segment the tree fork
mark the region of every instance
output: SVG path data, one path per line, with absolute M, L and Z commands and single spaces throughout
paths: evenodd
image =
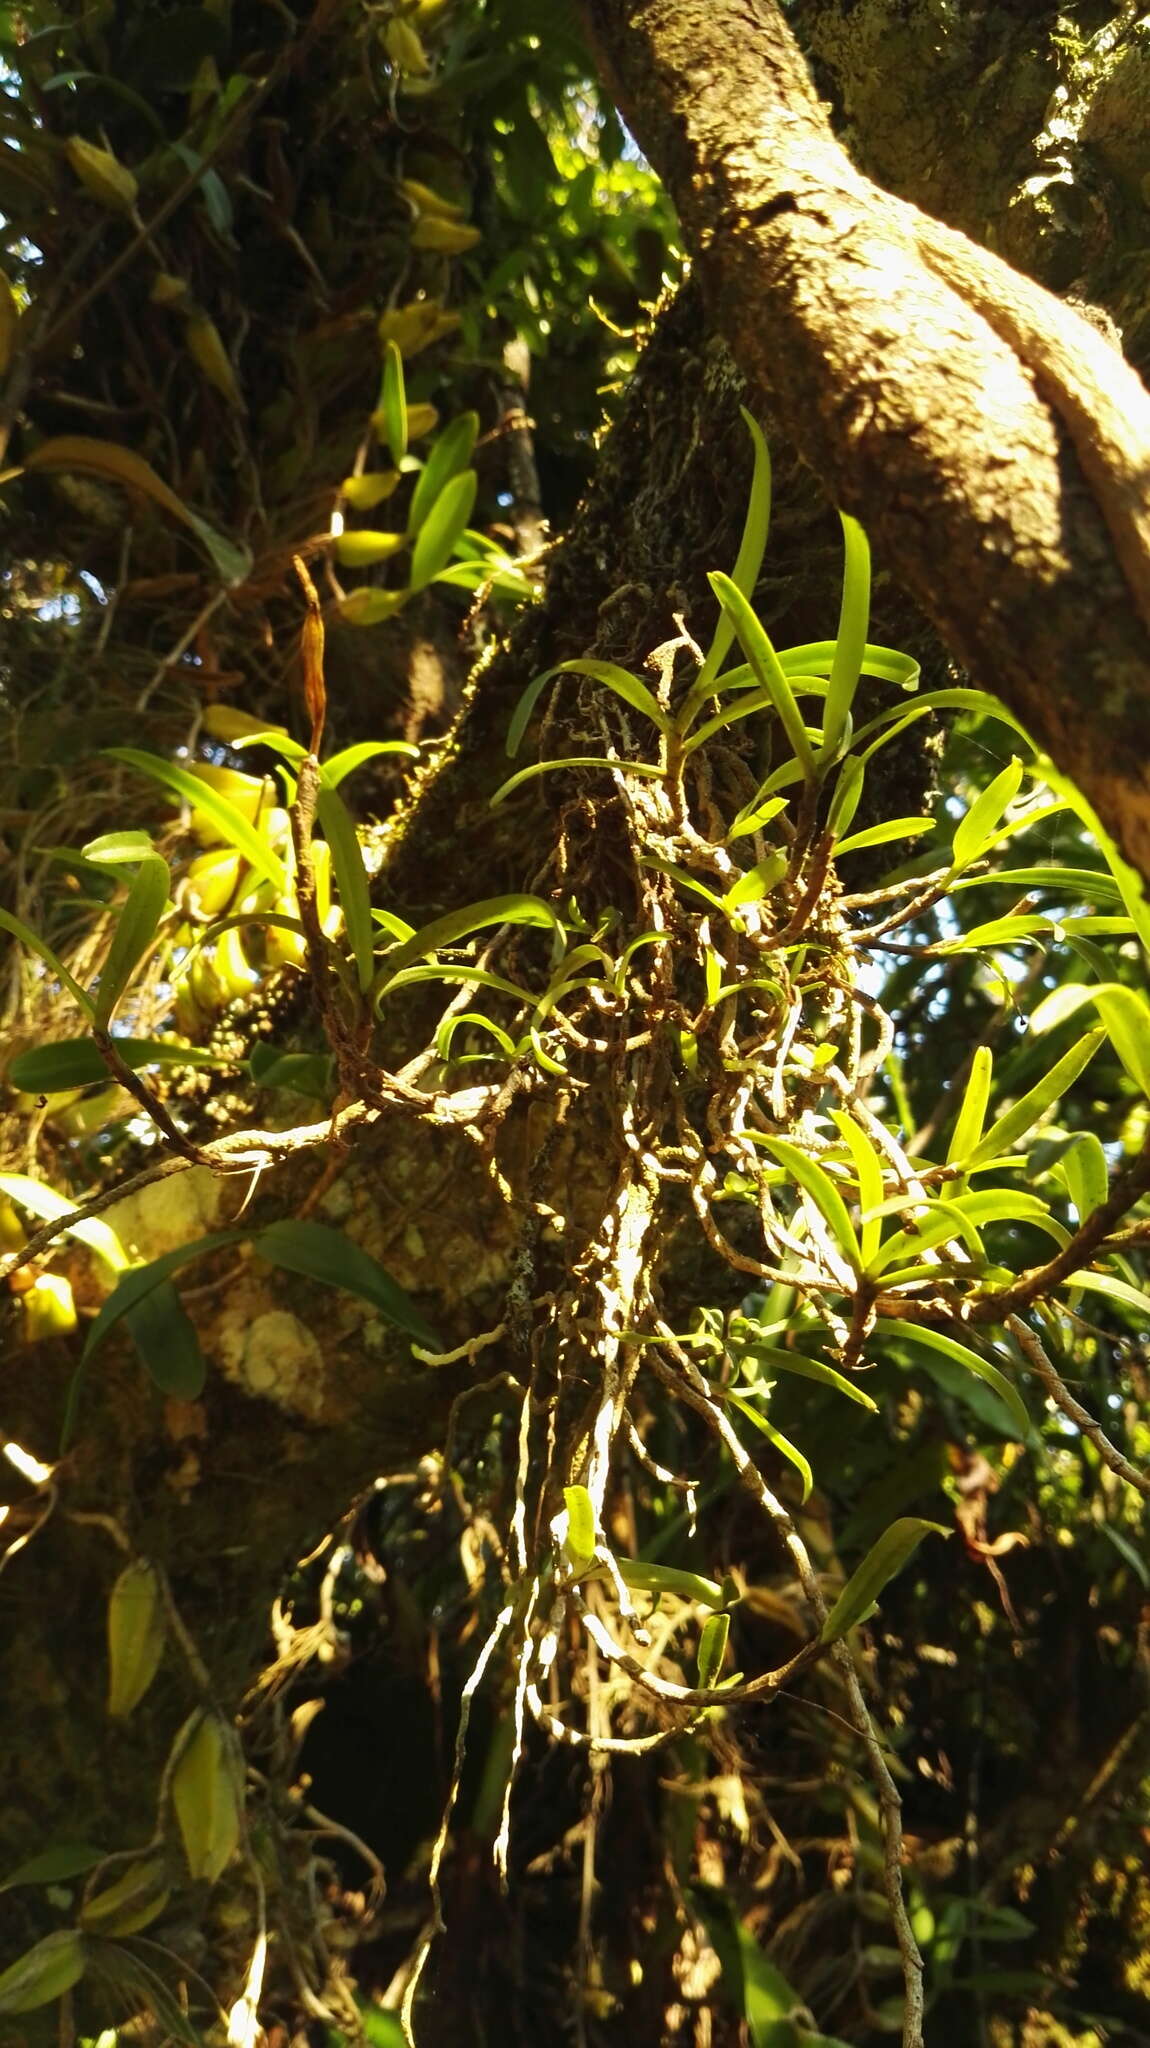
M 1064 770 L 1077 780 L 1134 865 L 1150 873 L 1150 397 L 1132 368 L 1086 320 L 1006 264 L 859 175 L 836 140 L 775 0 L 580 0 L 608 87 L 676 202 L 716 323 L 752 386 L 771 392 L 798 447 L 845 510 L 855 515 L 976 682 L 999 693 Z

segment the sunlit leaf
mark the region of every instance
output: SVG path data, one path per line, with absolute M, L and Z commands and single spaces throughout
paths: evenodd
M 446 484 L 460 472 L 468 469 L 478 436 L 480 422 L 477 412 L 466 411 L 455 418 L 435 442 L 416 484 L 408 516 L 408 532 L 413 535 L 419 531 Z
M 358 743 L 341 751 L 322 764 L 320 772 L 321 785 L 336 790 L 346 777 L 368 761 L 385 754 L 400 754 L 416 759 L 420 751 L 417 745 L 403 741 L 373 741 Z
M 386 441 L 393 463 L 398 465 L 406 454 L 408 441 L 408 417 L 402 356 L 394 340 L 388 339 L 385 344 L 383 373 L 379 409 Z
M 857 1272 L 861 1270 L 863 1262 L 859 1245 L 845 1205 L 839 1192 L 824 1169 L 811 1156 L 789 1141 L 773 1137 L 763 1137 L 762 1144 L 786 1169 L 792 1179 L 812 1197 L 848 1263 Z
M 517 752 L 539 697 L 548 682 L 560 675 L 586 675 L 605 686 L 623 701 L 649 719 L 662 731 L 668 730 L 670 722 L 647 685 L 617 664 L 586 659 L 564 662 L 544 671 L 529 684 L 520 697 L 508 729 L 507 752 L 512 758 Z
M 1020 760 L 1014 758 L 979 795 L 955 830 L 952 851 L 953 864 L 956 869 L 966 867 L 983 852 L 1008 807 L 1014 800 L 1022 781 L 1024 770 Z
M 947 1153 L 948 1165 L 960 1161 L 974 1151 L 982 1136 L 993 1070 L 993 1057 L 989 1046 L 977 1046 L 971 1057 L 971 1068 Z
M 934 820 L 920 817 L 901 817 L 887 820 L 844 838 L 835 848 L 836 857 L 890 842 L 914 838 L 934 829 Z
M 71 1214 L 74 1204 L 55 1190 L 28 1176 L 15 1173 L 0 1173 L 0 1192 L 35 1216 L 49 1222 L 56 1222 Z M 73 1236 L 98 1254 L 112 1271 L 119 1272 L 128 1266 L 127 1255 L 117 1233 L 97 1216 L 78 1219 L 69 1225 L 65 1235 Z M 101 1074 L 106 1078 L 107 1070 L 101 1061 Z
M 162 757 L 130 748 L 117 747 L 104 750 L 107 756 L 139 771 L 170 789 L 192 808 L 204 812 L 219 829 L 224 838 L 242 854 L 262 877 L 271 883 L 277 894 L 286 893 L 287 881 L 283 863 L 264 837 L 231 801 L 208 783 Z
M 781 667 L 773 644 L 747 599 L 730 578 L 712 571 L 707 577 L 711 587 L 730 620 L 761 687 L 768 690 L 795 757 L 805 778 L 813 783 L 818 778 L 815 757 L 789 681 Z
M 742 536 L 730 583 L 749 602 L 752 598 L 762 564 L 769 532 L 771 501 L 771 466 L 769 450 L 764 434 L 750 412 L 740 406 L 740 412 L 751 438 L 753 450 L 753 471 Z M 681 733 L 688 733 L 700 708 L 714 692 L 715 682 L 736 633 L 734 615 L 724 606 L 700 673 L 681 706 L 676 723 Z
M 1102 1027 L 1088 1034 L 1065 1054 L 1038 1083 L 995 1123 L 969 1155 L 958 1163 L 967 1171 L 1010 1151 L 1021 1137 L 1031 1130 L 1062 1096 L 1090 1061 L 1107 1034 Z
M 479 930 L 503 924 L 549 929 L 562 938 L 565 931 L 563 921 L 553 907 L 542 899 L 529 894 L 513 894 L 466 905 L 435 920 L 398 945 L 387 955 L 378 979 L 380 986 L 388 986 L 401 971 L 443 947 L 457 944 Z
M 838 1640 L 870 1612 L 885 1586 L 905 1567 L 923 1539 L 932 1532 L 947 1537 L 951 1532 L 940 1524 L 913 1517 L 901 1518 L 885 1530 L 849 1579 L 827 1617 L 820 1632 L 820 1640 L 828 1644 Z
M 115 920 L 111 944 L 100 975 L 94 1022 L 99 1026 L 107 1026 L 138 965 L 149 950 L 169 901 L 170 869 L 144 833 L 128 832 L 106 835 L 87 844 L 82 850 L 83 857 L 100 865 L 133 864 L 136 868 L 127 896 Z
M 799 1472 L 802 1483 L 802 1501 L 806 1503 L 813 1486 L 813 1474 L 809 1462 L 801 1451 L 780 1431 L 773 1425 L 759 1407 L 751 1400 L 727 1387 L 716 1387 L 715 1392 L 747 1418 L 794 1467 Z
M 596 769 L 660 779 L 666 774 L 660 765 L 628 760 L 613 760 L 602 757 L 566 757 L 533 764 L 519 771 L 502 784 L 489 800 L 492 808 L 502 802 L 512 791 L 528 781 L 546 773 L 576 769 Z
M 1105 1154 L 1101 1142 L 1094 1133 L 1084 1132 L 1077 1134 L 1060 1157 L 1059 1165 L 1065 1176 L 1071 1200 L 1074 1204 L 1080 1224 L 1107 1199 L 1109 1188 L 1109 1173 Z
M 424 588 L 445 568 L 471 516 L 478 486 L 476 470 L 466 469 L 445 483 L 420 527 L 413 546 L 409 584 L 413 592 Z
M 840 512 L 844 538 L 845 563 L 839 625 L 824 712 L 821 760 L 830 762 L 841 744 L 858 684 L 865 653 L 870 603 L 870 551 L 865 533 L 856 520 Z
M 564 1543 L 564 1550 L 567 1560 L 576 1571 L 582 1571 L 593 1561 L 597 1543 L 595 1511 L 590 1495 L 583 1485 L 573 1485 L 564 1488 L 564 1498 L 567 1514 L 567 1531 Z
M 1008 1410 L 1024 1439 L 1030 1436 L 1030 1419 L 1018 1391 L 1000 1370 L 967 1345 L 926 1323 L 880 1318 L 874 1324 L 875 1334 L 934 1351 L 964 1368 L 993 1389 Z
M 331 861 L 348 938 L 355 962 L 359 988 L 366 992 L 373 978 L 375 937 L 370 902 L 370 885 L 355 825 L 337 790 L 321 781 L 316 798 L 316 815 L 331 852 Z
M 780 1371 L 827 1385 L 872 1412 L 878 1412 L 877 1404 L 858 1382 L 842 1374 L 822 1360 L 813 1358 L 795 1350 L 753 1342 L 748 1345 L 747 1360 L 773 1373 Z
M 860 1250 L 863 1264 L 869 1266 L 877 1251 L 881 1232 L 881 1220 L 870 1212 L 878 1209 L 883 1200 L 883 1172 L 882 1163 L 872 1141 L 857 1120 L 843 1111 L 832 1111 L 832 1118 L 851 1155 L 859 1189 L 859 1205 L 862 1216 Z

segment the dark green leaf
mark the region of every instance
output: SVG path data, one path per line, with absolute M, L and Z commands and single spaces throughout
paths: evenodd
M 22 1864 L 0 1883 L 0 1892 L 25 1885 L 60 1883 L 88 1872 L 104 1859 L 106 1851 L 85 1843 L 63 1843 L 46 1848 Z
M 266 1226 L 252 1239 L 253 1252 L 280 1268 L 349 1292 L 370 1303 L 388 1321 L 427 1348 L 439 1349 L 439 1338 L 407 1295 L 370 1254 L 339 1230 L 309 1221 L 287 1219 Z
M 12 1086 L 29 1094 L 49 1094 L 110 1081 L 110 1070 L 92 1039 L 82 1038 L 50 1042 L 20 1054 L 9 1065 L 8 1078 Z M 134 1071 L 156 1066 L 211 1068 L 229 1064 L 221 1056 L 175 1041 L 115 1037 L 116 1054 Z
M 719 1677 L 725 1657 L 730 1628 L 730 1616 L 727 1611 L 713 1613 L 705 1623 L 700 1634 L 697 1664 L 698 1668 L 697 1683 L 700 1689 L 709 1689 L 715 1685 Z
M 898 1519 L 882 1534 L 846 1584 L 827 1617 L 820 1632 L 820 1641 L 832 1644 L 868 1614 L 886 1584 L 903 1569 L 926 1534 L 937 1533 L 945 1537 L 952 1533 L 940 1524 L 912 1517 Z
M 197 1399 L 203 1390 L 207 1369 L 196 1332 L 171 1281 L 163 1280 L 128 1309 L 124 1317 L 141 1361 L 160 1390 L 172 1398 L 188 1401 Z

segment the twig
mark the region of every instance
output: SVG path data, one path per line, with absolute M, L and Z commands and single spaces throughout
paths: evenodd
M 1087 1264 L 1116 1224 L 1150 1188 L 1150 1138 L 1146 1139 L 1139 1157 L 1123 1172 L 1115 1177 L 1107 1199 L 1085 1219 L 1068 1243 L 1045 1265 L 1023 1274 L 1009 1286 L 982 1296 L 969 1307 L 970 1319 L 979 1322 L 1002 1322 L 1049 1294 Z
M 1005 1325 L 1015 1338 L 1055 1405 L 1095 1447 L 1106 1465 L 1117 1475 L 1146 1497 L 1150 1499 L 1150 1477 L 1132 1464 L 1107 1437 L 1097 1422 L 1073 1397 L 1045 1351 L 1038 1337 L 1016 1315 L 1005 1317 Z

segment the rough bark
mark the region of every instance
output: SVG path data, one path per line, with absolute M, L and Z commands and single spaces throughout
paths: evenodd
M 761 0 L 586 0 L 583 14 L 621 108 L 676 199 L 718 325 L 753 389 L 770 389 L 799 447 L 842 506 L 859 517 L 957 657 L 981 683 L 1002 695 L 1063 768 L 1075 776 L 1134 864 L 1150 873 L 1150 783 L 1144 765 L 1150 728 L 1150 397 L 1116 350 L 1088 323 L 993 256 L 862 178 L 836 141 L 781 12 Z

